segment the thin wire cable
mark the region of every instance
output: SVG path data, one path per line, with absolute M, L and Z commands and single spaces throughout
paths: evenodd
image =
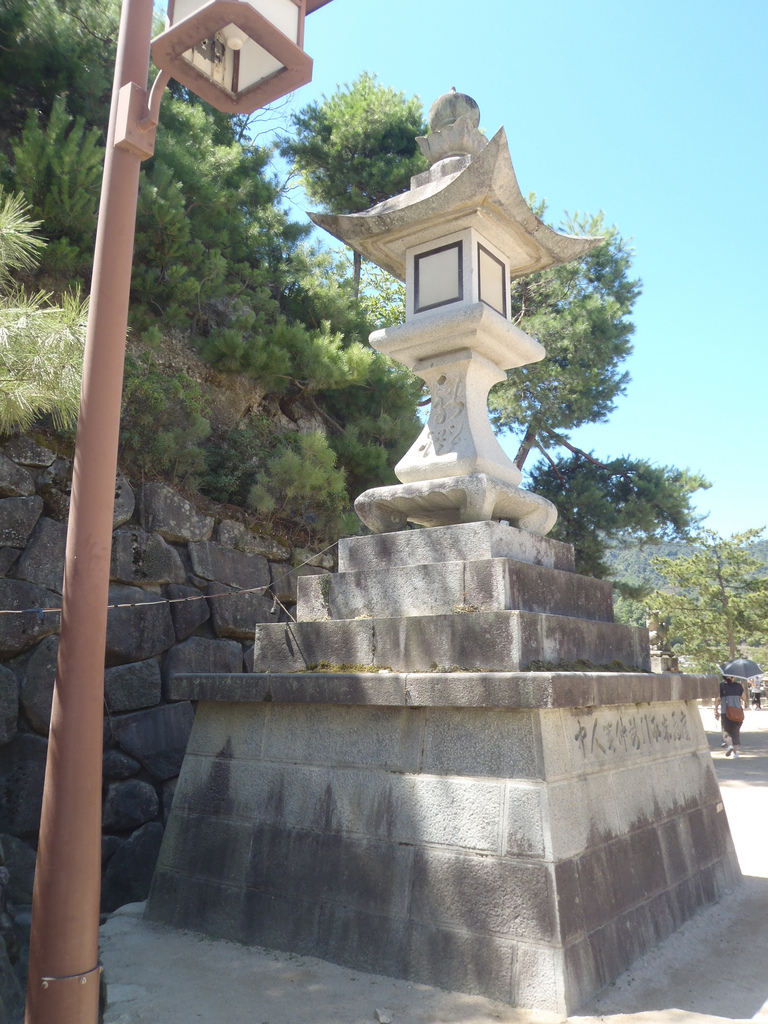
M 309 558 L 273 582 L 259 587 L 233 590 L 217 594 L 201 594 L 178 598 L 160 598 L 156 600 L 114 604 L 107 605 L 107 611 L 111 610 L 131 608 L 142 608 L 166 604 L 172 604 L 222 598 L 257 593 L 264 593 L 271 590 L 274 601 L 295 621 L 285 606 L 277 597 L 273 588 L 287 578 L 294 572 L 311 564 L 312 560 L 323 555 L 337 545 L 338 541 L 334 541 L 324 549 Z M 0 615 L 14 615 L 35 614 L 42 618 L 47 614 L 58 614 L 62 613 L 63 608 L 48 608 L 34 607 L 26 609 L 0 609 Z

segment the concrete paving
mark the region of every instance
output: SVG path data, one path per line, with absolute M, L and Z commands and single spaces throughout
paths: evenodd
M 193 1024 L 197 1019 L 217 1024 L 371 1024 L 387 1020 L 399 1024 L 556 1024 L 561 1016 L 515 1009 L 489 1000 L 354 971 L 311 958 L 245 947 L 151 924 L 141 919 L 142 903 L 119 910 L 102 928 L 102 955 L 110 997 L 104 1024 Z M 720 903 L 700 913 L 673 937 L 647 954 L 591 1003 L 567 1020 L 572 1024 L 713 1024 L 753 1021 L 768 1024 L 768 976 L 761 958 L 768 950 L 768 711 L 749 711 L 742 732 L 742 757 L 726 759 L 711 707 L 700 709 L 745 882 Z

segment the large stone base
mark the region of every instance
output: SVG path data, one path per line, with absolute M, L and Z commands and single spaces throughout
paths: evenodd
M 715 679 L 675 674 L 505 673 L 374 673 L 175 677 L 171 697 L 200 701 L 149 900 L 149 918 L 229 939 L 322 957 L 351 967 L 485 995 L 516 1005 L 570 1013 L 741 877 L 695 699 L 715 692 Z

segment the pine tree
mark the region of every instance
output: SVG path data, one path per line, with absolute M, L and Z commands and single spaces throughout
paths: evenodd
M 671 618 L 670 636 L 678 643 L 687 667 L 704 672 L 718 672 L 721 662 L 735 658 L 743 644 L 752 647 L 765 645 L 768 634 L 768 577 L 764 563 L 753 553 L 752 544 L 763 536 L 764 530 L 751 530 L 724 538 L 709 530 L 702 530 L 692 539 L 697 551 L 688 557 L 653 559 L 654 569 L 667 581 L 667 587 L 652 596 L 652 604 Z
M 57 427 L 68 427 L 75 423 L 79 406 L 81 372 L 86 322 L 86 307 L 77 295 L 65 295 L 61 306 L 52 305 L 49 294 L 27 294 L 13 282 L 12 272 L 33 270 L 44 243 L 33 232 L 40 225 L 29 217 L 29 209 L 21 196 L 7 195 L 0 188 L 0 434 L 27 429 L 42 415 L 49 414 Z
M 426 169 L 427 165 L 417 146 L 416 137 L 427 133 L 419 98 L 406 99 L 405 94 L 377 84 L 375 76 L 365 72 L 351 85 L 338 90 L 320 103 L 309 104 L 293 116 L 294 136 L 283 141 L 280 152 L 291 159 L 309 198 L 331 213 L 340 214 L 359 212 L 408 189 L 411 176 Z M 355 253 L 354 279 L 356 296 L 359 289 L 361 261 L 359 254 Z

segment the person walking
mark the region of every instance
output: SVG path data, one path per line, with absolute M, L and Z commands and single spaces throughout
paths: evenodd
M 744 688 L 738 680 L 730 676 L 724 676 L 720 686 L 720 693 L 715 708 L 715 717 L 719 718 L 723 731 L 726 744 L 726 757 L 732 756 L 739 758 L 740 736 L 740 731 L 744 718 L 743 702 L 744 694 Z

